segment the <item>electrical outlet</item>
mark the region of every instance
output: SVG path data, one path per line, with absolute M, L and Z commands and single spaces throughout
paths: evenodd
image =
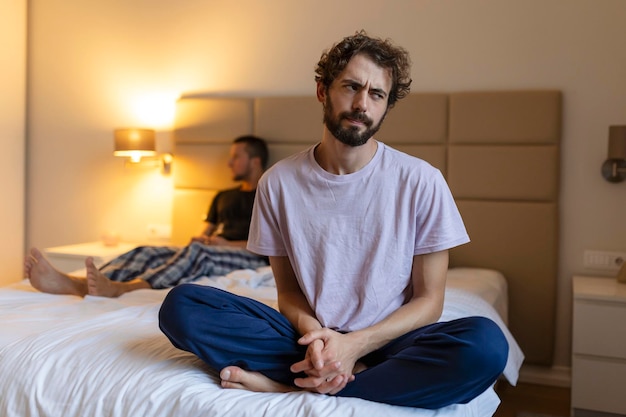
M 163 240 L 169 240 L 171 237 L 171 225 L 167 224 L 149 224 L 147 227 L 147 233 L 148 239 Z
M 583 265 L 585 268 L 610 271 L 618 271 L 626 259 L 626 252 L 614 252 L 590 250 L 584 250 L 584 256 Z

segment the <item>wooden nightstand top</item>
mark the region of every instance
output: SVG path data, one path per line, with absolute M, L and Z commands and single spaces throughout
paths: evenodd
M 626 284 L 619 283 L 615 278 L 579 276 L 575 276 L 573 280 L 573 294 L 575 299 L 598 300 L 602 300 L 616 302 L 622 302 L 626 303 Z
M 53 247 L 44 249 L 44 252 L 48 255 L 61 255 L 67 257 L 72 257 L 83 258 L 89 256 L 103 258 L 112 258 L 129 251 L 138 246 L 136 243 L 123 243 L 121 242 L 114 246 L 107 246 L 99 241 L 95 242 L 91 242 L 76 244 Z

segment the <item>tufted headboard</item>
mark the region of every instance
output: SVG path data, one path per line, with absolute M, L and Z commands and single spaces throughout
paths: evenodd
M 562 96 L 557 90 L 503 91 L 440 93 L 414 93 L 402 100 L 391 110 L 376 137 L 380 141 L 430 162 L 444 173 L 464 220 L 472 242 L 451 251 L 450 266 L 464 266 L 496 269 L 507 277 L 509 292 L 509 326 L 526 356 L 526 364 L 551 365 L 554 350 L 558 253 L 559 173 Z M 318 142 L 322 131 L 322 109 L 315 97 L 224 97 L 189 95 L 178 100 L 174 136 L 175 140 L 173 236 L 174 243 L 187 244 L 190 236 L 199 232 L 210 201 L 218 190 L 233 186 L 226 163 L 230 146 L 235 136 L 254 134 L 268 140 L 271 163 Z

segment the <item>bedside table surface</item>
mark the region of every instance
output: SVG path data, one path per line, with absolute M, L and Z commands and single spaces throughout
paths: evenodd
M 620 283 L 614 278 L 598 277 L 576 276 L 573 281 L 573 291 L 575 299 L 598 300 L 604 300 L 616 302 L 622 302 L 626 303 L 626 284 Z
M 107 258 L 114 257 L 131 250 L 137 247 L 139 245 L 132 243 L 125 243 L 121 242 L 114 246 L 105 246 L 100 240 L 95 242 L 91 242 L 47 248 L 44 250 L 46 254 L 50 254 L 80 257 L 87 257 L 89 256 Z

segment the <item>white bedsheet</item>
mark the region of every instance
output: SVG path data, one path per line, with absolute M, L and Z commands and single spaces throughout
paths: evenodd
M 380 415 L 424 417 L 483 417 L 493 415 L 500 401 L 491 388 L 468 404 L 451 406 L 436 411 L 386 405 L 358 399 L 333 397 L 309 393 L 265 394 L 236 390 L 224 390 L 219 386 L 217 375 L 193 355 L 174 348 L 158 328 L 157 312 L 167 290 L 142 290 L 129 293 L 117 299 L 50 295 L 37 292 L 26 281 L 0 289 L 0 415 L 6 417 L 65 416 L 121 417 L 132 416 L 223 416 L 314 417 L 334 415 L 345 416 Z M 445 320 L 468 315 L 482 315 L 492 318 L 503 327 L 511 346 L 505 377 L 514 385 L 523 356 L 495 309 L 488 302 L 465 290 L 450 287 L 446 295 Z M 269 270 L 263 268 L 257 271 L 239 271 L 218 279 L 203 279 L 202 283 L 221 287 L 243 295 L 254 296 L 271 305 L 275 304 L 275 291 Z

